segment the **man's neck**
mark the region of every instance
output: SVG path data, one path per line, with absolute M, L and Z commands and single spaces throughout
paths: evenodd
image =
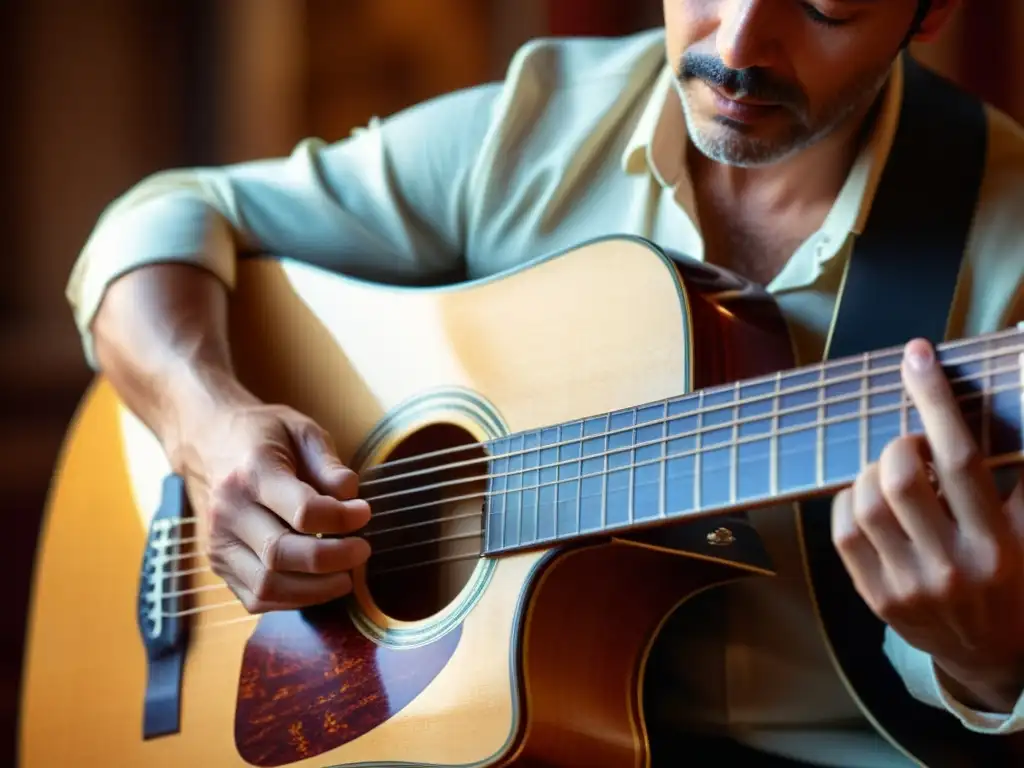
M 789 158 L 769 166 L 752 168 L 729 166 L 710 159 L 693 147 L 687 154 L 689 172 L 699 196 L 710 196 L 716 200 L 715 207 L 729 209 L 735 207 L 767 214 L 786 212 L 788 216 L 799 218 L 802 211 L 814 217 L 814 212 L 826 213 L 840 193 L 861 148 L 866 129 L 877 110 L 866 108 L 853 115 L 829 136 Z
M 712 161 L 695 149 L 687 153 L 689 169 L 693 185 L 707 260 L 765 285 L 778 275 L 797 247 L 822 226 L 846 181 L 877 110 L 869 108 L 852 117 L 828 137 L 785 161 L 763 168 L 737 168 Z

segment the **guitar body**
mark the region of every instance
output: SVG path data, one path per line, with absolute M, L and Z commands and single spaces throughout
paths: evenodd
M 724 522 L 701 518 L 630 539 L 597 538 L 569 547 L 535 550 L 493 559 L 465 558 L 481 550 L 482 499 L 434 499 L 444 518 L 432 536 L 434 565 L 403 569 L 401 547 L 371 557 L 394 568 L 356 574 L 353 597 L 311 611 L 249 616 L 192 548 L 187 505 L 170 510 L 170 557 L 149 566 L 175 586 L 158 600 L 188 608 L 163 619 L 188 633 L 180 644 L 180 686 L 150 681 L 139 619 L 140 580 L 155 512 L 174 504 L 169 465 L 154 438 L 119 401 L 109 383 L 99 377 L 89 391 L 67 437 L 48 504 L 34 581 L 20 724 L 20 766 L 34 768 L 68 765 L 166 768 L 185 766 L 573 766 L 629 768 L 650 762 L 640 691 L 646 654 L 659 627 L 677 605 L 704 588 L 769 570 L 762 553 L 738 526 L 726 538 L 708 538 Z M 691 389 L 784 369 L 792 364 L 788 337 L 773 302 L 751 286 L 699 264 L 674 263 L 644 241 L 609 238 L 534 263 L 516 272 L 449 288 L 407 289 L 366 284 L 293 262 L 257 258 L 242 262 L 233 302 L 232 336 L 239 376 L 260 396 L 309 414 L 334 436 L 341 458 L 362 472 L 396 456 L 419 455 L 678 395 Z M 143 738 L 146 690 L 170 712 L 171 732 Z M 375 519 L 369 528 L 385 535 L 386 522 Z

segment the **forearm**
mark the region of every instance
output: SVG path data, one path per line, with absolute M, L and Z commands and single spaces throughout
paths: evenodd
M 111 284 L 92 324 L 97 363 L 123 401 L 156 435 L 173 463 L 188 423 L 197 423 L 225 403 L 256 400 L 238 381 L 233 372 L 227 328 L 228 288 L 210 271 L 186 264 L 155 264 L 135 269 Z

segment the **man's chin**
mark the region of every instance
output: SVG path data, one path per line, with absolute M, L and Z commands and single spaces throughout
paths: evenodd
M 747 125 L 738 130 L 716 120 L 707 129 L 691 126 L 689 133 L 691 144 L 706 157 L 716 162 L 731 166 L 752 168 L 771 165 L 785 158 L 791 153 L 790 149 L 768 139 L 756 136 Z

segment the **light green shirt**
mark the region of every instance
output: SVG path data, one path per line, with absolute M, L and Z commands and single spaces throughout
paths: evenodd
M 486 276 L 604 234 L 634 234 L 702 260 L 704 248 L 685 162 L 686 132 L 678 94 L 665 62 L 663 30 L 617 39 L 537 40 L 517 51 L 503 82 L 448 95 L 371 124 L 334 145 L 307 139 L 288 157 L 217 168 L 168 171 L 148 178 L 108 207 L 75 265 L 67 291 L 91 363 L 90 322 L 110 281 L 144 264 L 174 260 L 202 265 L 233 286 L 238 248 L 292 256 L 365 277 L 401 282 Z M 792 510 L 764 510 L 752 516 L 779 571 L 778 577 L 734 585 L 716 594 L 727 603 L 726 622 L 717 628 L 667 625 L 658 677 L 674 682 L 650 717 L 710 730 L 726 729 L 741 740 L 776 752 L 844 768 L 913 764 L 869 729 L 833 668 L 816 623 L 798 551 Z M 973 335 L 1024 320 L 1024 130 L 990 108 L 990 152 L 981 198 L 953 311 L 953 335 Z M 855 235 L 863 228 L 893 136 L 904 85 L 897 66 L 887 88 L 879 119 L 822 228 L 799 247 L 769 287 L 789 322 L 802 363 L 820 359 L 832 320 L 838 284 Z M 950 726 L 1000 733 L 1024 729 L 1024 699 L 1009 718 L 973 712 L 953 700 L 936 681 L 930 658 L 888 631 L 885 650 L 914 697 L 951 713 Z M 933 173 L 944 173 L 940 158 Z

